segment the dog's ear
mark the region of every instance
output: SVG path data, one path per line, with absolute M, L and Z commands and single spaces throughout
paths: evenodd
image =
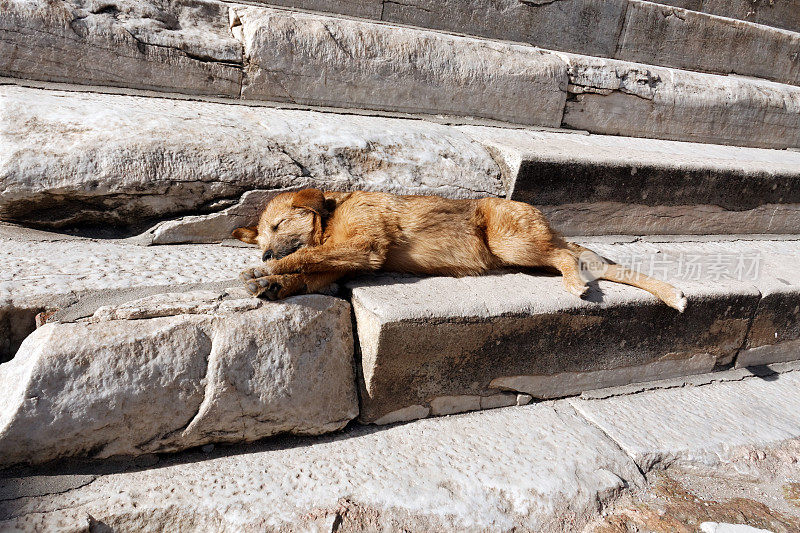
M 257 243 L 256 239 L 258 234 L 256 225 L 251 227 L 244 227 L 235 229 L 232 233 L 233 237 L 239 240 L 249 244 L 255 244 Z
M 301 208 L 310 210 L 322 217 L 326 216 L 327 212 L 325 208 L 325 198 L 322 190 L 310 188 L 312 189 L 305 189 L 294 193 L 292 204 L 292 208 Z

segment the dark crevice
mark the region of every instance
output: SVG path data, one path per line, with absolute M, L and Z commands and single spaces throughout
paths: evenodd
M 412 8 L 429 13 L 434 13 L 434 10 L 428 9 L 419 5 L 411 3 L 405 3 L 395 0 L 384 0 L 382 6 L 382 11 L 381 20 L 383 20 L 383 10 L 386 4 L 392 4 L 404 7 Z M 550 0 L 553 1 L 558 1 L 556 0 Z
M 142 40 L 129 30 L 123 27 L 124 31 L 135 41 L 137 48 L 143 55 L 147 55 L 147 48 L 152 47 L 164 49 L 183 54 L 188 58 L 204 63 L 212 63 L 235 68 L 242 69 L 242 61 L 237 61 L 223 60 L 204 55 L 193 53 L 181 48 L 148 42 Z
M 241 197 L 249 188 L 243 186 L 237 187 L 230 193 L 213 197 L 201 204 L 165 213 L 148 213 L 145 207 L 136 205 L 136 200 L 145 200 L 151 196 L 161 196 L 156 193 L 130 194 L 124 193 L 94 197 L 66 196 L 44 192 L 35 197 L 5 205 L 0 213 L 0 220 L 10 222 L 34 229 L 80 237 L 100 239 L 116 239 L 137 236 L 160 222 L 193 215 L 205 215 L 217 213 L 239 202 Z M 189 182 L 180 182 L 175 185 L 182 185 Z
M 755 303 L 747 323 L 741 345 L 736 349 L 732 357 L 730 366 L 734 367 L 741 351 L 745 349 L 747 346 L 753 324 L 754 324 L 756 315 L 760 306 L 764 296 L 760 290 L 759 293 L 759 298 Z

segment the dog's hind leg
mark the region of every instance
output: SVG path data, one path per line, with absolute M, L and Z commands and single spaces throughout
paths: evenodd
M 570 251 L 565 249 L 554 249 L 547 258 L 548 264 L 561 272 L 565 289 L 576 296 L 581 297 L 585 294 L 588 288 L 585 281 L 581 278 L 580 274 L 578 261 L 574 254 Z
M 587 290 L 586 284 L 580 276 L 577 255 L 567 247 L 567 243 L 551 230 L 544 216 L 533 206 L 519 202 L 513 202 L 497 199 L 483 199 L 480 204 L 485 223 L 486 242 L 492 254 L 496 256 L 504 266 L 537 267 L 554 268 L 562 274 L 565 290 L 577 296 L 582 296 Z

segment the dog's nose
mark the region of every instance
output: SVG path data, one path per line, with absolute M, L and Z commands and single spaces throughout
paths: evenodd
M 273 258 L 274 256 L 274 254 L 272 250 L 267 250 L 263 252 L 262 261 L 264 261 L 264 262 Z

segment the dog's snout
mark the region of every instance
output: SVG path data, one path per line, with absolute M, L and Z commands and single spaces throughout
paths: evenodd
M 273 258 L 274 254 L 272 250 L 265 250 L 262 256 L 262 261 L 267 261 Z

